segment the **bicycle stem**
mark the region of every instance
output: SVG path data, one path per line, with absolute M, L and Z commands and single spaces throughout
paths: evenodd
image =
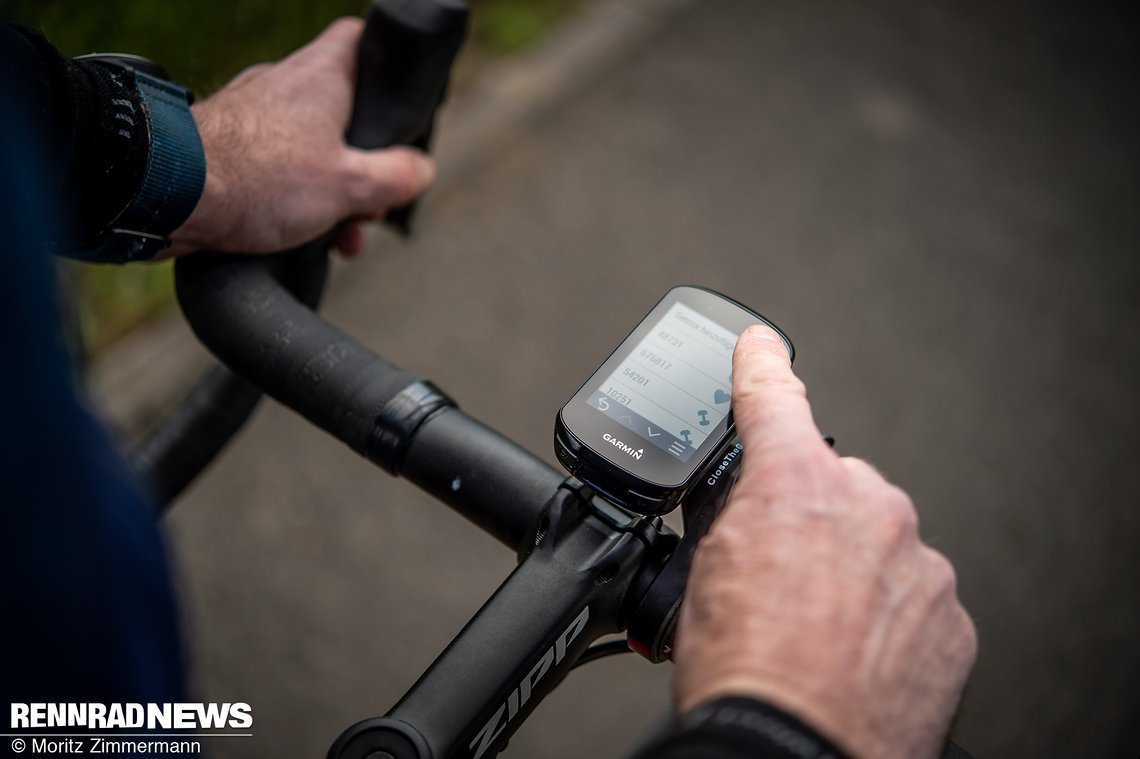
M 657 518 L 629 515 L 621 529 L 616 529 L 613 517 L 592 508 L 593 493 L 572 479 L 552 497 L 541 523 L 533 529 L 523 560 L 426 672 L 384 718 L 366 720 L 347 729 L 329 750 L 329 759 L 364 759 L 370 756 L 389 756 L 395 759 L 481 758 L 496 755 L 537 704 L 566 676 L 588 645 L 602 635 L 619 632 L 630 590 L 659 539 L 669 534 Z

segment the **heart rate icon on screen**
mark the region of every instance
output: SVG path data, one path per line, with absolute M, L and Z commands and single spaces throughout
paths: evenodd
M 715 404 L 721 404 L 729 402 L 731 397 L 728 393 L 727 393 L 719 388 L 715 390 L 713 398 Z

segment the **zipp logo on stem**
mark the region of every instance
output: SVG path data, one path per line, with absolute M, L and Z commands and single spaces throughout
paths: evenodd
M 486 724 L 476 735 L 468 747 L 475 750 L 472 759 L 479 759 L 502 733 L 510 721 L 514 719 L 528 702 L 535 687 L 550 670 L 564 660 L 569 646 L 583 631 L 589 616 L 589 607 L 586 606 L 547 650 L 529 672 L 510 693 L 506 702 L 501 705 Z

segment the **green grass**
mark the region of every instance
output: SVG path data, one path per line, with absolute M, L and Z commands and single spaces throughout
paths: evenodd
M 473 31 L 474 44 L 494 54 L 502 55 L 516 52 L 525 48 L 544 36 L 557 22 L 561 17 L 578 4 L 580 0 L 483 0 L 474 4 Z
M 199 97 L 205 97 L 250 64 L 278 59 L 308 41 L 330 21 L 342 15 L 362 13 L 368 4 L 359 0 L 104 0 L 95 3 L 70 0 L 16 0 L 7 4 L 6 18 L 39 28 L 66 56 L 95 52 L 130 52 L 158 60 L 175 78 L 191 87 Z M 89 352 L 96 352 L 174 303 L 170 263 L 118 267 L 67 263 L 68 277 L 74 284 L 84 344 Z M 514 54 L 541 39 L 579 0 L 473 0 L 470 46 L 476 54 L 468 60 Z
M 132 330 L 156 317 L 166 310 L 174 307 L 173 262 L 124 266 L 85 264 L 64 259 L 62 265 L 73 296 L 81 346 L 86 354 L 95 355 Z

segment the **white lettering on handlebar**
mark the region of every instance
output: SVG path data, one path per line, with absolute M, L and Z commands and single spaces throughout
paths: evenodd
M 566 629 L 543 654 L 528 673 L 510 693 L 506 702 L 501 705 L 468 747 L 476 750 L 471 759 L 479 759 L 502 733 L 510 721 L 514 719 L 530 699 L 535 686 L 548 673 L 552 666 L 557 666 L 565 659 L 569 646 L 583 631 L 589 618 L 589 608 L 587 605 L 577 616 Z

